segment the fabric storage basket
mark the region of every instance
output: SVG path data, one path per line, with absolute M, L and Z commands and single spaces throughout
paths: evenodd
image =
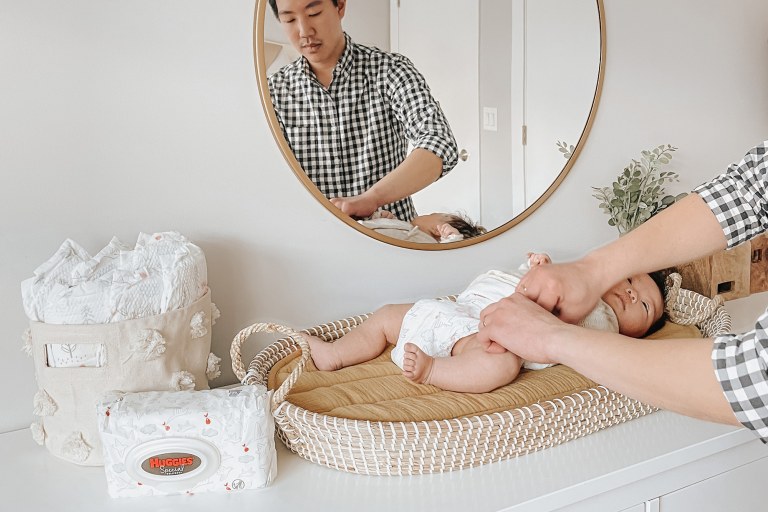
M 74 463 L 85 465 L 103 465 L 102 450 L 97 427 L 96 406 L 99 399 L 107 390 L 130 391 L 208 389 L 209 358 L 211 343 L 212 304 L 208 290 L 201 298 L 186 307 L 155 316 L 106 324 L 70 325 L 57 325 L 30 321 L 31 348 L 39 390 L 34 399 L 34 412 L 41 420 L 31 426 L 34 439 L 55 455 Z M 103 356 L 101 365 L 90 367 L 50 367 L 48 361 L 49 352 L 63 346 L 101 345 Z
M 312 462 L 343 471 L 372 475 L 402 475 L 436 473 L 472 467 L 507 459 L 556 445 L 653 412 L 656 408 L 614 392 L 600 385 L 497 413 L 429 421 L 369 421 L 336 417 L 307 410 L 285 399 L 301 375 L 310 357 L 308 344 L 301 333 L 317 336 L 329 343 L 336 340 L 367 319 L 369 315 L 359 315 L 297 332 L 284 326 L 266 323 L 255 324 L 241 331 L 233 340 L 231 350 L 233 370 L 244 384 L 267 384 L 270 371 L 275 364 L 301 350 L 299 361 L 290 375 L 274 392 L 272 402 L 278 437 L 291 451 Z M 730 331 L 730 319 L 719 297 L 713 300 L 680 288 L 680 283 L 668 280 L 667 310 L 674 323 L 697 326 L 704 336 L 713 336 Z M 250 335 L 257 332 L 279 332 L 287 335 L 258 353 L 245 371 L 240 353 L 241 346 Z

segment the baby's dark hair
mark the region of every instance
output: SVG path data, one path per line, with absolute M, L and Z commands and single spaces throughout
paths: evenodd
M 666 286 L 666 278 L 671 274 L 678 270 L 674 268 L 668 268 L 649 273 L 649 275 L 657 286 L 661 294 L 662 300 L 662 304 L 666 304 L 666 297 L 667 293 Z M 668 314 L 665 309 L 664 309 L 659 319 L 651 325 L 647 332 L 643 336 L 651 335 L 661 329 L 669 318 Z
M 454 214 L 449 214 L 450 219 L 447 223 L 456 229 L 457 229 L 464 239 L 468 239 L 487 233 L 487 229 L 474 222 L 466 216 L 460 213 L 456 213 Z
M 278 18 L 278 13 L 277 0 L 269 0 L 269 4 L 276 18 L 277 16 Z M 338 0 L 331 0 L 334 5 L 334 6 L 338 6 Z

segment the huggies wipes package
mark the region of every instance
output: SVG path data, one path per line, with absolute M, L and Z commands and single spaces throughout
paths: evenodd
M 271 483 L 276 474 L 276 454 L 274 442 L 274 424 L 270 409 L 271 392 L 259 384 L 234 388 L 197 391 L 121 393 L 113 392 L 106 394 L 97 407 L 99 429 L 104 451 L 104 461 L 109 493 L 112 497 L 194 493 L 208 491 L 230 492 L 265 487 Z

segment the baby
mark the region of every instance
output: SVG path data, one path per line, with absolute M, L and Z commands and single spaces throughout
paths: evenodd
M 387 236 L 401 240 L 423 243 L 447 243 L 475 237 L 488 232 L 485 228 L 478 225 L 465 216 L 458 214 L 436 213 L 414 217 L 410 223 L 396 218 L 391 212 L 384 210 L 378 210 L 370 219 L 357 221 L 362 225 Z
M 551 365 L 525 361 L 492 342 L 482 343 L 477 338 L 480 314 L 485 307 L 513 293 L 521 277 L 531 266 L 552 263 L 548 255 L 529 253 L 527 262 L 512 274 L 493 270 L 479 276 L 454 301 L 435 299 L 420 300 L 414 304 L 387 305 L 374 312 L 366 321 L 335 342 L 328 343 L 314 337 L 308 337 L 313 361 L 319 370 L 334 370 L 373 359 L 382 353 L 388 343 L 393 344 L 392 359 L 403 371 L 404 376 L 416 383 L 430 384 L 449 391 L 479 393 L 488 392 L 514 381 L 522 367 L 540 370 Z M 663 279 L 656 280 L 648 274 L 640 274 L 618 283 L 607 292 L 597 306 L 580 324 L 585 327 L 616 332 L 633 337 L 641 337 L 660 327 L 664 320 Z

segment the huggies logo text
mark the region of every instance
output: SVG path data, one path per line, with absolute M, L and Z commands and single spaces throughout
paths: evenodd
M 194 457 L 190 457 L 172 458 L 162 459 L 158 457 L 154 457 L 149 459 L 150 468 L 158 468 L 166 466 L 171 467 L 175 467 L 189 465 L 193 464 L 194 460 Z
M 142 462 L 141 467 L 145 472 L 155 475 L 168 476 L 186 474 L 198 468 L 202 462 L 199 457 L 188 453 L 162 453 L 148 457 Z

